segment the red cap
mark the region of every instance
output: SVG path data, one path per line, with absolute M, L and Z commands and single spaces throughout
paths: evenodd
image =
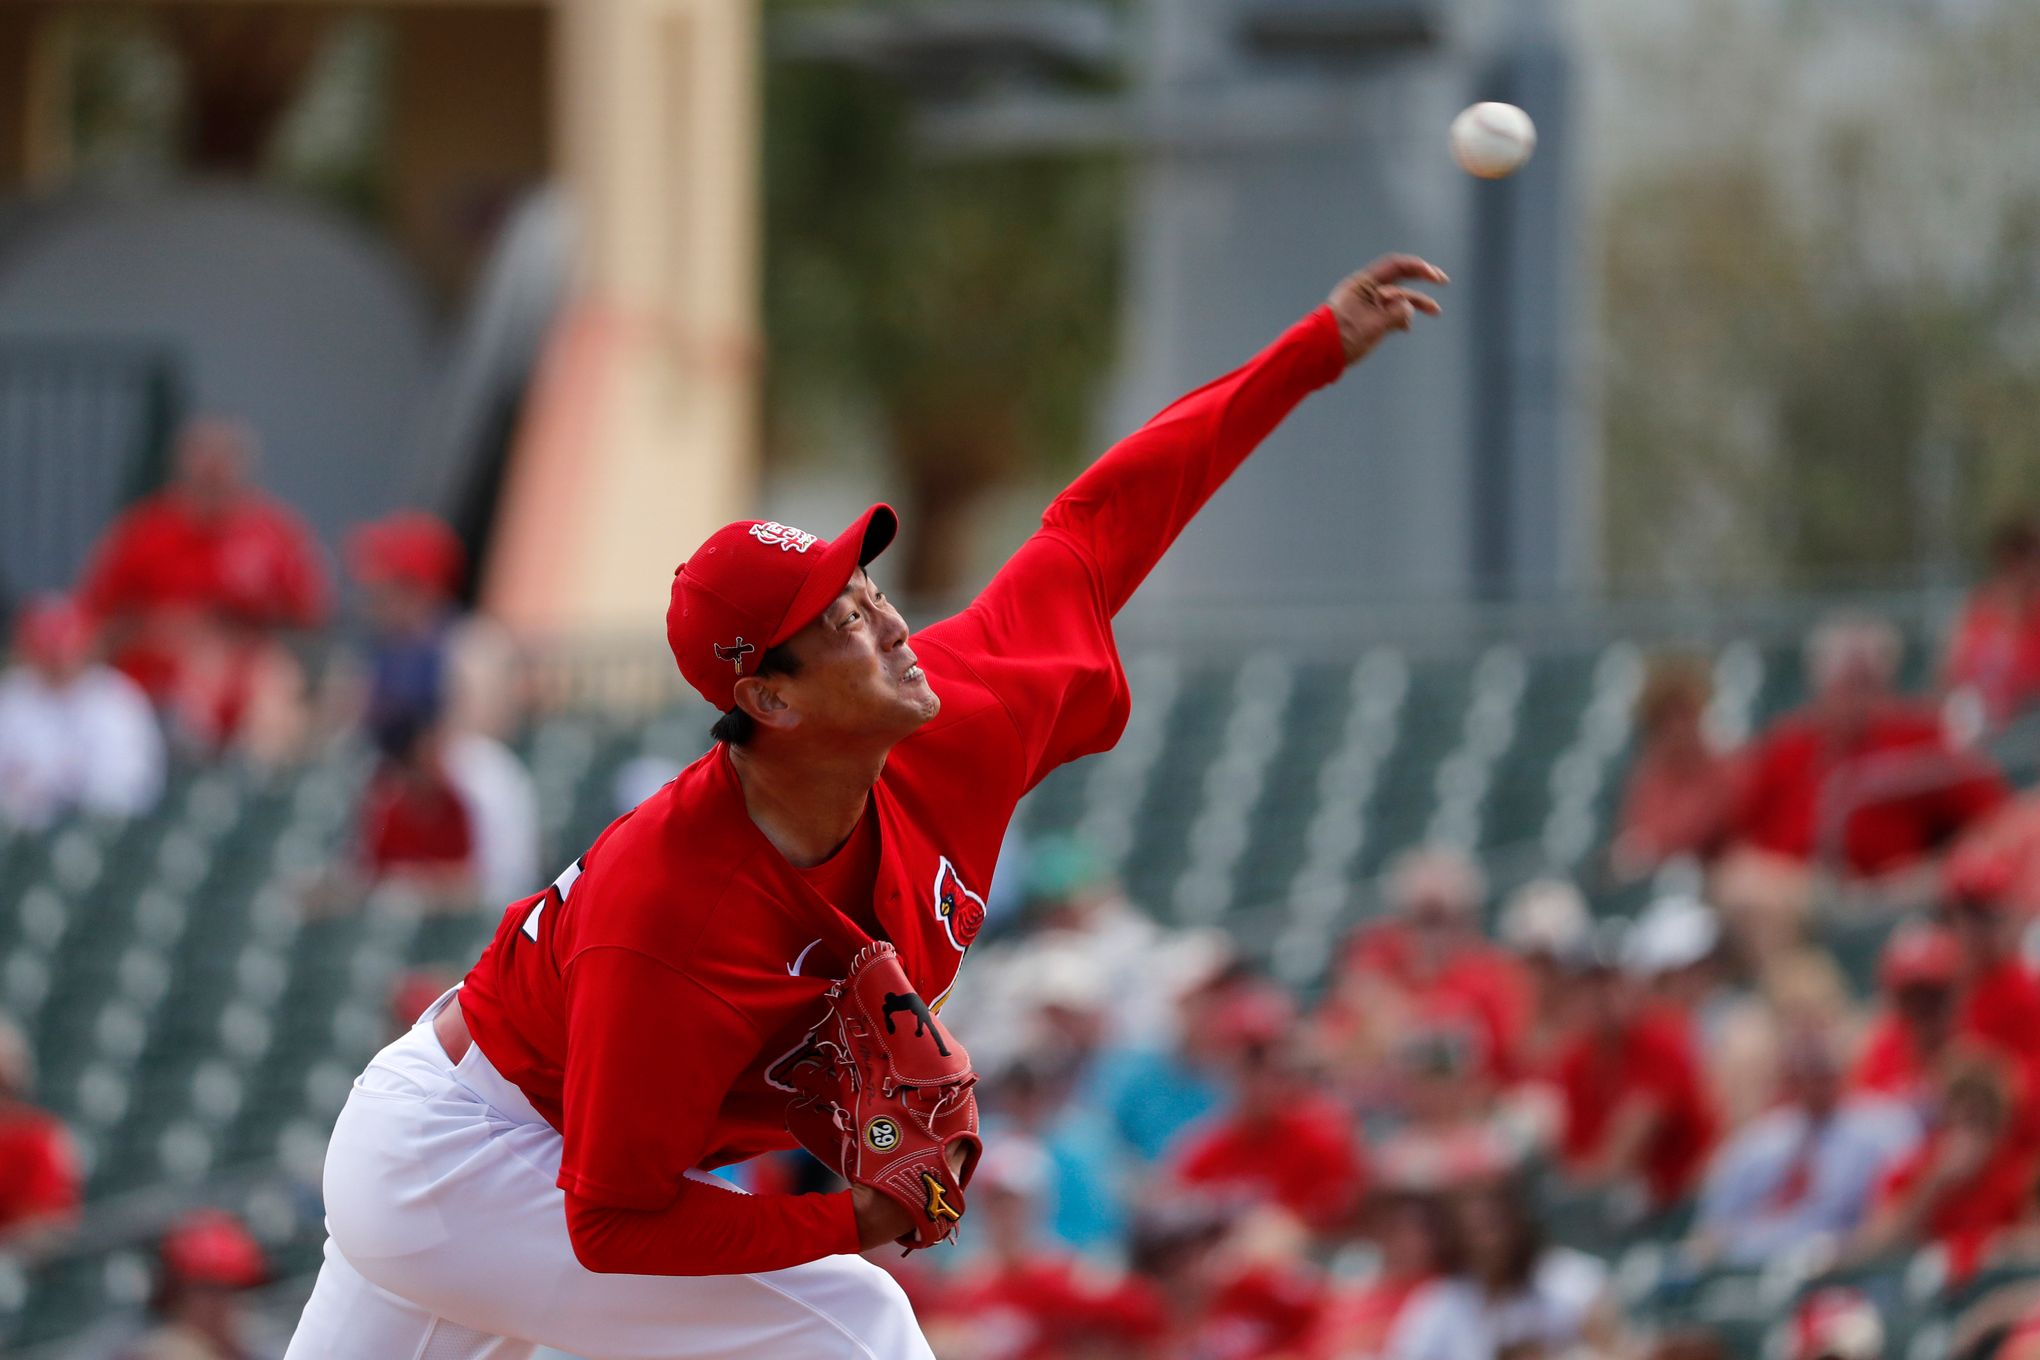
M 684 678 L 721 712 L 733 708 L 735 680 L 755 672 L 765 651 L 786 641 L 815 618 L 840 594 L 858 568 L 872 561 L 893 541 L 898 518 L 889 505 L 874 505 L 831 541 L 774 521 L 739 521 L 716 531 L 676 572 L 667 617 L 667 639 Z
M 1876 1307 L 1861 1291 L 1845 1287 L 1831 1287 L 1811 1293 L 1796 1310 L 1791 1329 L 1790 1360 L 1874 1360 L 1883 1353 L 1884 1329 Z
M 1943 873 L 1943 886 L 1946 899 L 1951 903 L 1994 907 L 2008 904 L 2018 867 L 2013 856 L 1995 846 L 1973 843 L 1959 848 L 1948 857 Z
M 465 568 L 465 550 L 459 538 L 445 522 L 425 511 L 401 510 L 354 528 L 347 537 L 347 554 L 351 570 L 363 582 L 400 582 L 449 598 L 457 594 Z
M 238 1289 L 263 1284 L 269 1273 L 261 1247 L 236 1218 L 222 1211 L 206 1209 L 193 1212 L 176 1221 L 161 1243 L 160 1256 L 165 1272 L 182 1283 Z
M 63 670 L 76 665 L 89 654 L 93 638 L 93 626 L 89 617 L 66 597 L 50 595 L 38 598 L 26 607 L 17 622 L 16 647 L 32 663 Z
M 1915 985 L 1953 985 L 1959 976 L 1962 964 L 1962 953 L 1958 942 L 1945 927 L 1917 922 L 1900 928 L 1885 943 L 1879 966 L 1880 980 L 1889 991 Z
M 1273 1043 L 1285 1037 L 1294 1025 L 1296 1017 L 1295 1006 L 1285 991 L 1271 986 L 1252 985 L 1242 989 L 1225 1001 L 1213 1018 L 1212 1026 L 1215 1040 L 1222 1043 L 1242 1046 Z

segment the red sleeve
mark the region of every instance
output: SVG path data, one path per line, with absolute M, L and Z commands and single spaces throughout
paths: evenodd
M 291 513 L 278 509 L 275 524 L 280 556 L 277 597 L 272 603 L 278 624 L 299 628 L 315 628 L 325 620 L 329 609 L 330 586 L 321 552 L 308 528 Z
M 1761 849 L 1787 855 L 1804 853 L 1804 847 L 1794 845 L 1792 829 L 1781 822 L 1780 801 L 1784 796 L 1791 765 L 1796 753 L 1775 734 L 1766 734 L 1752 750 L 1733 819 L 1735 832 L 1740 838 Z
M 860 1246 L 850 1195 L 752 1195 L 684 1178 L 706 1153 L 713 1119 L 731 1085 L 757 1055 L 762 1040 L 732 1007 L 685 975 L 633 950 L 607 946 L 580 952 L 565 969 L 568 1044 L 563 1087 L 563 1157 L 558 1183 L 567 1193 L 568 1227 L 577 1258 L 592 1272 L 672 1275 L 743 1274 L 781 1269 L 833 1254 L 857 1252 Z
M 1328 306 L 1320 306 L 1241 368 L 1180 398 L 1094 463 L 1047 509 L 1044 528 L 1067 536 L 1095 566 L 1108 613 L 1116 614 L 1186 525 L 1249 454 L 1309 393 L 1337 379 L 1346 365 L 1336 322 Z
M 1343 350 L 1331 311 L 1321 306 L 1242 368 L 1181 398 L 1098 459 L 1044 512 L 1043 523 L 964 613 L 924 630 L 921 639 L 946 648 L 1001 700 L 1019 731 L 1026 756 L 1028 788 L 1059 764 L 1111 746 L 1124 726 L 1129 700 L 1111 629 L 1112 619 L 1199 509 L 1277 424 L 1310 392 L 1334 380 L 1344 368 Z
M 74 1145 L 66 1128 L 52 1120 L 43 1127 L 39 1136 L 32 1141 L 29 1173 L 22 1181 L 23 1194 L 19 1205 L 23 1215 L 66 1215 L 76 1212 L 80 1202 L 80 1169 Z
M 1912 1072 L 1904 1037 L 1894 1017 L 1884 1014 L 1877 1019 L 1864 1043 L 1849 1084 L 1856 1089 L 1895 1095 L 1902 1094 Z
M 1934 799 L 1934 818 L 1943 837 L 1954 835 L 1981 820 L 2009 800 L 2010 791 L 1999 771 L 1990 762 L 1971 752 L 1959 752 L 1954 754 L 1959 781 L 1944 787 Z

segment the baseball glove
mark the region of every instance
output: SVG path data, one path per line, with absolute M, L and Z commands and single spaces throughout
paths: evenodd
M 890 942 L 877 942 L 857 953 L 846 976 L 823 994 L 830 1010 L 802 1047 L 776 1063 L 766 1076 L 775 1085 L 796 1093 L 787 1111 L 788 1128 L 811 1153 L 851 1182 L 884 1193 L 906 1208 L 916 1227 L 896 1240 L 910 1252 L 948 1239 L 965 1210 L 964 1193 L 981 1151 L 974 1088 L 977 1078 L 967 1053 L 913 989 Z M 947 1152 L 958 1143 L 964 1148 L 960 1172 L 951 1168 Z

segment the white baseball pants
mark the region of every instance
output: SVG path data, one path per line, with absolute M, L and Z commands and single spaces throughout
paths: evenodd
M 528 1360 L 541 1344 L 590 1360 L 707 1360 L 724 1357 L 836 1360 L 933 1360 L 904 1294 L 886 1272 L 856 1256 L 836 1256 L 768 1274 L 693 1277 L 595 1274 L 579 1265 L 568 1242 L 563 1193 L 556 1185 L 563 1140 L 474 1046 L 456 1067 L 439 1045 L 429 1021 L 447 1002 L 443 997 L 409 1033 L 380 1052 L 357 1081 L 336 1124 L 323 1173 L 328 1235 L 323 1266 L 285 1360 Z

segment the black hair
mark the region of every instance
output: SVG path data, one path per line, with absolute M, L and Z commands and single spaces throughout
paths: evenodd
M 739 748 L 749 743 L 756 731 L 757 725 L 754 719 L 739 707 L 734 706 L 716 719 L 710 730 L 711 740 Z M 765 651 L 756 670 L 752 674 L 759 677 L 778 675 L 792 676 L 799 673 L 800 663 L 791 650 L 790 643 L 783 643 Z

